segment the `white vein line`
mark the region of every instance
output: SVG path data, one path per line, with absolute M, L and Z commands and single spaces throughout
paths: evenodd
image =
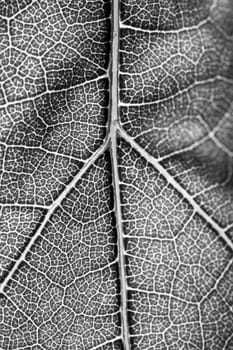
M 35 210 L 33 209 L 42 210 L 47 210 L 51 207 L 46 205 L 31 204 L 27 204 L 23 203 L 24 204 L 18 203 L 0 203 L 0 211 L 3 208 L 23 208 L 30 209 Z
M 119 116 L 119 92 L 118 88 L 119 76 L 119 0 L 114 0 L 112 10 L 112 43 L 111 72 L 112 70 L 111 79 L 111 113 L 112 121 L 110 130 L 111 144 L 112 171 L 113 171 L 114 200 L 116 223 L 117 237 L 118 251 L 119 271 L 120 285 L 121 305 L 120 309 L 121 315 L 122 334 L 125 350 L 130 350 L 129 333 L 127 315 L 127 292 L 125 264 L 123 231 L 121 213 L 120 193 L 119 184 L 119 180 L 117 158 L 117 123 Z
M 41 234 L 50 218 L 53 213 L 70 191 L 75 185 L 78 180 L 82 178 L 85 173 L 90 167 L 107 148 L 109 143 L 109 136 L 102 145 L 89 159 L 84 165 L 78 173 L 66 187 L 60 195 L 53 203 L 50 207 L 41 224 L 41 225 L 22 254 L 13 267 L 3 282 L 0 286 L 0 293 L 3 292 L 9 281 L 12 279 L 13 275 L 17 270 L 21 262 L 25 260 L 27 254 L 31 249 L 36 240 Z
M 183 89 L 182 90 L 170 95 L 163 98 L 160 98 L 156 100 L 147 102 L 143 101 L 137 103 L 133 102 L 126 102 L 128 103 L 121 101 L 119 103 L 120 107 L 125 107 L 129 108 L 140 107 L 155 105 L 161 104 L 169 101 L 174 99 L 175 98 L 182 96 L 185 94 L 190 94 L 195 87 L 201 87 L 205 86 L 209 84 L 213 84 L 219 81 L 222 81 L 228 84 L 233 85 L 233 80 L 220 75 L 216 75 L 215 77 L 207 79 L 208 80 L 198 80 Z M 126 74 L 128 73 L 121 72 L 121 74 Z
M 112 135 L 111 144 L 111 149 L 113 169 L 113 183 L 114 189 L 115 207 L 116 223 L 118 242 L 118 249 L 119 269 L 121 294 L 121 319 L 123 331 L 123 337 L 125 346 L 125 350 L 129 350 L 130 348 L 129 342 L 129 338 L 127 314 L 127 283 L 125 267 L 124 244 L 122 221 L 121 213 L 121 209 L 119 181 L 118 169 L 117 158 L 117 134 L 116 127 L 113 126 L 111 131 Z
M 218 232 L 220 236 L 225 242 L 232 251 L 233 253 L 233 243 L 228 237 L 225 232 L 225 230 L 220 227 L 200 206 L 183 187 L 179 184 L 157 160 L 151 156 L 142 148 L 123 130 L 118 125 L 118 130 L 121 135 L 131 146 L 133 148 L 138 152 L 150 163 L 156 168 L 159 173 L 163 175 L 167 182 L 171 184 L 192 206 L 195 212 L 199 214 L 208 224 L 210 224 L 213 229 Z
M 126 25 L 124 20 L 120 24 L 120 28 L 123 29 L 128 29 L 133 31 L 142 32 L 149 35 L 163 34 L 167 35 L 175 33 L 175 34 L 180 35 L 178 34 L 189 30 L 196 30 L 196 31 L 200 30 L 200 26 L 201 27 L 207 23 L 208 23 L 209 19 L 209 17 L 206 18 L 198 23 L 198 24 L 190 26 L 184 26 L 177 29 L 173 28 L 175 29 L 168 30 L 164 29 L 165 30 L 159 29 L 153 29 L 137 27 L 133 25 L 127 24 Z
M 228 303 L 227 299 L 223 293 L 218 290 L 218 286 L 221 281 L 226 273 L 231 270 L 230 269 L 230 268 L 233 262 L 233 258 L 232 257 L 224 268 L 219 277 L 217 278 L 216 279 L 214 284 L 205 296 L 200 300 L 200 304 L 201 304 L 210 297 L 210 295 L 213 291 L 217 291 L 218 293 L 228 305 L 229 309 L 232 307 L 228 304 Z
M 61 158 L 76 162 L 85 163 L 86 159 L 79 158 L 71 155 L 71 156 L 67 154 L 63 154 L 56 151 L 52 151 L 48 149 L 47 149 L 43 146 L 36 146 L 36 147 L 19 144 L 20 145 L 14 144 L 7 145 L 7 139 L 6 142 L 1 142 L 0 140 L 0 146 L 2 146 L 6 149 L 4 149 L 6 152 L 11 149 L 15 150 L 14 149 L 16 148 L 24 151 L 27 150 L 33 151 L 38 150 L 43 152 L 47 154 L 43 156 L 45 157 L 48 156 L 53 156 L 56 158 Z M 8 171 L 6 168 L 5 163 L 3 167 L 3 171 Z M 29 173 L 25 172 L 21 171 L 20 173 L 28 174 Z M 36 169 L 37 170 L 38 169 L 38 165 L 40 166 L 39 162 Z M 73 123 L 71 122 L 67 123 L 69 124 Z M 13 172 L 15 171 L 10 171 Z
M 103 348 L 103 346 L 110 344 L 112 344 L 119 340 L 122 340 L 121 336 L 119 336 L 113 339 L 108 340 L 105 342 L 101 344 L 99 344 L 96 346 L 90 349 L 93 350 L 99 350 Z
M 48 94 L 50 95 L 63 93 L 67 96 L 68 93 L 72 90 L 83 88 L 85 89 L 86 85 L 96 83 L 107 78 L 109 78 L 108 76 L 108 72 L 107 72 L 102 75 L 100 75 L 97 77 L 74 85 L 66 88 L 54 90 L 49 90 L 49 89 L 37 94 L 36 93 L 32 96 L 27 96 L 13 101 L 9 101 L 5 99 L 6 102 L 0 107 L 6 108 L 17 103 L 21 103 L 25 102 L 34 101 Z M 73 101 L 74 100 L 70 101 L 73 102 Z

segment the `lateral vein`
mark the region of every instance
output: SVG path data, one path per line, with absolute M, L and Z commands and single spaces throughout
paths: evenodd
M 121 135 L 125 140 L 127 142 L 138 152 L 151 164 L 152 164 L 157 171 L 164 176 L 168 183 L 170 183 L 191 205 L 196 213 L 197 213 L 216 231 L 225 242 L 229 248 L 233 251 L 233 243 L 228 237 L 224 229 L 217 224 L 200 206 L 182 186 L 177 182 L 159 162 L 159 161 L 154 158 L 150 155 L 129 136 L 122 128 L 118 126 L 118 130 Z
M 36 240 L 41 234 L 50 218 L 56 209 L 74 186 L 79 179 L 81 179 L 84 174 L 97 159 L 106 149 L 109 143 L 109 136 L 102 145 L 89 159 L 84 165 L 78 173 L 66 187 L 63 191 L 53 203 L 50 207 L 41 224 L 37 231 L 17 261 L 5 279 L 0 286 L 0 293 L 4 292 L 4 290 L 8 283 L 12 278 L 14 274 L 17 270 L 21 262 L 25 260 L 27 253 L 30 251 Z

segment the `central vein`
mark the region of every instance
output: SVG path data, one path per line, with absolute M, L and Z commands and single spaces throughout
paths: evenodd
M 110 96 L 111 102 L 110 116 L 111 122 L 110 130 L 111 150 L 113 169 L 113 179 L 115 206 L 116 220 L 118 240 L 118 254 L 119 274 L 120 282 L 121 304 L 120 310 L 121 312 L 121 322 L 123 342 L 125 350 L 130 350 L 129 336 L 127 314 L 127 296 L 126 275 L 125 266 L 124 243 L 121 215 L 120 194 L 118 170 L 117 157 L 117 126 L 119 118 L 119 96 L 118 92 L 119 74 L 119 9 L 119 0 L 113 0 L 112 17 L 112 43 L 111 68 L 110 72 L 111 76 Z

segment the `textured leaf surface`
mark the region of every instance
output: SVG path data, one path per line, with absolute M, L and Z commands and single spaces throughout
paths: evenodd
M 233 83 L 233 8 L 230 0 L 170 1 L 163 0 L 81 1 L 47 0 L 17 2 L 12 0 L 0 2 L 0 283 L 0 350 L 84 349 L 97 350 L 224 350 L 233 350 L 233 195 L 232 179 Z

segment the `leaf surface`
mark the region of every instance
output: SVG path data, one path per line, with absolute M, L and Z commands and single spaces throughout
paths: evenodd
M 0 199 L 1 203 L 0 230 L 0 350 L 80 349 L 103 350 L 118 349 L 201 350 L 233 348 L 233 233 L 232 140 L 233 120 L 232 89 L 233 27 L 232 20 L 233 8 L 230 0 L 183 1 L 181 5 L 174 1 L 125 0 L 77 1 L 52 0 L 12 2 L 2 1 L 0 12 Z

